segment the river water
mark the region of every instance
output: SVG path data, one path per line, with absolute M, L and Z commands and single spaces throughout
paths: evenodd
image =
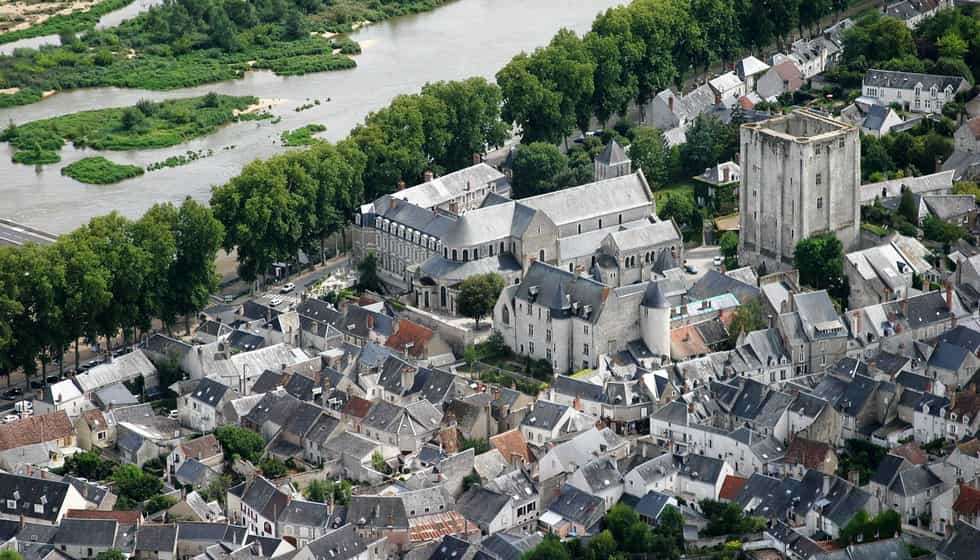
M 416 92 L 427 82 L 482 76 L 490 78 L 515 54 L 546 44 L 561 26 L 584 33 L 598 12 L 625 0 L 459 0 L 431 12 L 399 18 L 367 27 L 351 36 L 363 46 L 356 69 L 282 78 L 269 72 L 252 72 L 243 79 L 166 92 L 112 88 L 98 88 L 60 93 L 29 106 L 0 110 L 0 123 L 20 123 L 82 110 L 131 105 L 143 98 L 155 100 L 203 95 L 211 91 L 232 95 L 249 95 L 278 101 L 270 111 L 283 118 L 276 126 L 266 120 L 231 124 L 210 135 L 170 149 L 123 152 L 97 152 L 66 147 L 61 150 L 62 163 L 39 168 L 11 163 L 10 144 L 0 144 L 0 216 L 57 233 L 67 232 L 93 217 L 115 210 L 134 218 L 158 201 L 178 202 L 188 195 L 206 202 L 212 186 L 225 182 L 250 161 L 280 153 L 279 136 L 283 131 L 311 123 L 323 123 L 329 129 L 319 136 L 335 141 L 343 138 L 369 112 L 384 106 L 396 95 Z M 214 155 L 177 168 L 167 168 L 110 186 L 86 185 L 60 175 L 60 168 L 87 155 L 102 155 L 117 162 L 144 166 L 187 151 L 212 150 Z M 294 109 L 320 99 L 320 104 L 298 112 Z

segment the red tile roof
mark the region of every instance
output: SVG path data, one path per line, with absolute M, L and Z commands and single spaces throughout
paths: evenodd
M 187 458 L 194 458 L 200 460 L 217 456 L 222 454 L 222 449 L 220 444 L 212 433 L 204 436 L 179 444 Z
M 518 429 L 514 429 L 492 436 L 489 440 L 490 445 L 497 449 L 507 461 L 511 461 L 511 457 L 518 456 L 528 463 L 532 461 L 531 454 L 524 437 Z
M 928 461 L 928 456 L 915 442 L 910 442 L 893 449 L 888 453 L 903 457 L 911 463 L 915 465 L 925 465 Z
M 110 511 L 70 509 L 65 514 L 66 518 L 83 519 L 116 520 L 120 524 L 125 524 L 130 525 L 139 523 L 141 519 L 141 513 L 137 511 Z
M 0 452 L 28 445 L 58 440 L 71 437 L 74 433 L 73 426 L 66 412 L 58 411 L 52 413 L 28 417 L 12 423 L 0 425 Z
M 421 516 L 409 519 L 410 541 L 417 542 L 441 540 L 445 536 L 462 534 L 479 536 L 480 530 L 476 524 L 468 523 L 461 513 L 455 511 L 444 512 Z
M 822 469 L 831 449 L 827 443 L 807 439 L 800 437 L 796 437 L 791 443 L 785 455 L 784 462 L 791 464 L 800 464 L 809 469 Z
M 388 338 L 385 344 L 386 346 L 399 351 L 405 351 L 407 346 L 407 353 L 414 357 L 421 357 L 425 355 L 428 344 L 434 335 L 433 331 L 423 326 L 408 320 L 402 319 L 397 322 L 397 329 L 395 333 Z
M 719 493 L 719 499 L 734 501 L 749 479 L 733 475 L 727 475 Z
M 342 410 L 343 414 L 359 418 L 363 418 L 367 416 L 369 410 L 373 404 L 371 401 L 352 395 Z
M 975 515 L 980 513 L 980 489 L 969 486 L 965 484 L 961 484 L 959 497 L 957 498 L 952 507 L 955 512 L 965 515 Z

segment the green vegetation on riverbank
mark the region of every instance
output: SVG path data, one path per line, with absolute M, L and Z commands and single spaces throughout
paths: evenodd
M 134 0 L 103 0 L 87 10 L 76 10 L 70 13 L 61 15 L 55 15 L 38 24 L 22 29 L 0 33 L 0 44 L 8 43 L 19 40 L 47 35 L 76 33 L 93 29 L 102 16 L 131 4 Z
M 326 126 L 319 124 L 309 124 L 297 129 L 284 132 L 280 135 L 283 146 L 289 147 L 310 145 L 318 141 L 313 135 L 320 132 L 326 131 Z
M 260 0 L 243 4 L 240 0 L 173 0 L 108 30 L 86 32 L 83 37 L 65 38 L 65 45 L 43 47 L 38 50 L 19 49 L 10 56 L 0 57 L 0 89 L 21 88 L 16 94 L 0 94 L 0 107 L 32 103 L 39 100 L 42 91 L 106 86 L 174 89 L 239 78 L 249 69 L 266 69 L 281 75 L 295 75 L 352 68 L 357 65 L 348 55 L 360 53 L 360 45 L 346 36 L 325 37 L 318 32 L 351 30 L 355 23 L 367 19 L 375 21 L 398 15 L 433 9 L 446 0 L 413 0 L 405 2 L 383 2 L 379 0 L 344 0 L 328 3 L 318 0 Z
M 176 145 L 191 139 L 212 133 L 216 128 L 236 119 L 236 113 L 258 102 L 257 98 L 248 96 L 236 97 L 210 93 L 205 96 L 159 102 L 140 101 L 135 106 L 85 111 L 10 127 L 0 136 L 0 140 L 8 141 L 19 150 L 14 156 L 14 161 L 20 163 L 53 163 L 58 161 L 57 153 L 67 140 L 79 147 L 87 147 L 99 150 L 128 150 L 162 148 Z
M 62 168 L 61 173 L 78 181 L 90 184 L 107 184 L 116 183 L 126 179 L 142 175 L 144 171 L 140 166 L 118 164 L 100 156 L 84 158 Z
M 373 0 L 334 0 L 321 11 L 311 18 L 312 23 L 319 26 L 323 31 L 342 32 L 349 32 L 353 30 L 354 24 L 365 21 L 376 22 L 398 16 L 429 11 L 449 2 L 449 0 L 401 0 L 397 1 Z

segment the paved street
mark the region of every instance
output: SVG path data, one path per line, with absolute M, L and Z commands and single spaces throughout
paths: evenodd
M 718 246 L 702 246 L 685 251 L 685 263 L 694 266 L 698 271 L 694 274 L 686 274 L 692 283 L 700 279 L 709 270 L 713 268 L 718 268 L 713 265 L 713 259 L 721 254 Z

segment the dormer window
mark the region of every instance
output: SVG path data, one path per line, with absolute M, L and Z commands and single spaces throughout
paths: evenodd
M 6 505 L 8 509 L 16 509 L 17 507 L 17 501 L 15 500 L 6 500 Z
M 37 514 L 44 514 L 44 506 L 41 504 L 35 504 L 34 507 L 34 512 Z
M 963 424 L 967 425 L 969 424 L 969 417 L 968 415 L 963 415 L 961 418 Z

